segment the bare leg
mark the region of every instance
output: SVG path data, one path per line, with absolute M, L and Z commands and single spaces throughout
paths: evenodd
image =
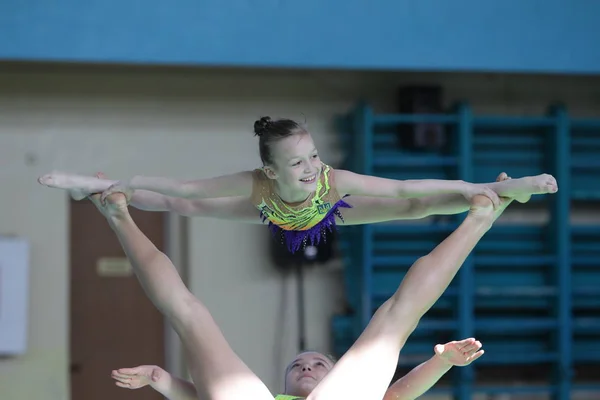
M 448 195 L 431 196 L 412 199 L 351 196 L 344 200 L 353 207 L 341 210 L 344 219 L 343 226 L 370 224 L 400 220 L 410 220 L 421 219 L 433 215 L 451 215 L 460 214 L 469 210 L 469 202 L 463 195 L 458 195 L 446 194 Z
M 191 200 L 172 197 L 153 192 L 142 190 L 135 190 L 131 196 L 130 205 L 136 208 L 147 211 L 164 211 L 173 212 L 180 215 L 192 217 L 201 217 L 212 218 L 235 221 L 252 224 L 263 224 L 262 220 L 256 207 L 251 203 L 247 197 L 231 197 Z
M 272 400 L 273 397 L 266 386 L 243 362 L 230 347 L 206 307 L 188 291 L 168 257 L 157 249 L 135 224 L 128 212 L 124 195 L 114 194 L 109 196 L 105 205 L 100 204 L 99 195 L 92 196 L 91 200 L 106 217 L 111 227 L 116 234 L 139 280 L 151 301 L 168 319 L 178 334 L 185 347 L 193 380 L 198 391 L 199 400 L 224 400 L 248 398 L 260 400 Z
M 433 215 L 451 215 L 460 214 L 466 212 L 470 209 L 470 203 L 463 195 L 446 194 L 444 195 L 430 196 L 412 199 L 351 196 L 345 200 L 353 207 L 341 211 L 344 218 L 344 225 L 359 225 L 393 221 L 396 220 L 411 220 L 424 218 Z M 501 173 L 497 178 L 496 182 L 505 181 L 511 179 L 506 173 Z M 531 196 L 525 196 L 514 199 L 521 203 L 525 203 L 529 200 Z
M 126 194 L 129 199 L 131 206 L 145 211 L 166 212 L 173 212 L 180 215 L 213 218 L 236 221 L 253 224 L 263 224 L 256 207 L 249 201 L 248 197 L 237 196 L 233 197 L 199 199 L 195 200 L 173 197 L 146 190 L 136 190 Z M 51 187 L 66 189 L 75 200 L 81 200 L 95 193 L 102 193 L 117 181 L 100 178 L 77 175 L 55 173 L 42 176 L 38 180 L 41 184 Z M 80 189 L 72 189 L 76 186 Z
M 479 241 L 490 228 L 493 222 L 507 206 L 509 201 L 504 200 L 500 209 L 495 214 L 491 200 L 481 196 L 476 196 L 467 217 L 459 227 L 430 253 L 416 261 L 407 273 L 396 293 L 379 308 L 363 333 L 354 344 L 310 395 L 309 400 L 328 400 L 337 398 L 347 400 L 382 399 L 394 374 L 397 365 L 399 352 L 421 318 L 441 296 L 459 270 L 464 261 Z

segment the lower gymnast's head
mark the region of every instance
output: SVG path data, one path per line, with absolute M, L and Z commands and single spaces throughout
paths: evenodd
M 323 354 L 318 352 L 307 351 L 299 354 L 295 358 L 287 367 L 285 373 L 285 394 L 293 396 L 303 397 L 307 397 L 317 385 L 327 374 L 332 369 L 335 362 L 332 357 Z

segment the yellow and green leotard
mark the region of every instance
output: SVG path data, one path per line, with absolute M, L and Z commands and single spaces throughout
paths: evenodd
M 326 231 L 334 228 L 336 223 L 335 216 L 344 221 L 339 208 L 351 208 L 349 204 L 342 200 L 335 186 L 334 171 L 330 166 L 323 164 L 316 191 L 301 204 L 292 206 L 284 202 L 276 193 L 274 182 L 266 176 L 262 169 L 256 169 L 253 174 L 254 182 L 251 200 L 260 212 L 260 216 L 265 220 L 269 219 L 269 226 L 273 234 L 278 234 L 286 243 L 288 250 L 293 253 L 310 243 L 314 245 L 318 244 Z
M 284 395 L 280 394 L 275 397 L 275 400 L 301 400 L 304 398 L 294 396 Z

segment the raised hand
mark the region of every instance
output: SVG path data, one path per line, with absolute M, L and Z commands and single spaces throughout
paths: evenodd
M 133 195 L 133 191 L 126 182 L 119 181 L 112 185 L 102 193 L 101 198 L 101 202 L 104 203 L 110 194 L 121 193 L 126 197 L 127 203 L 129 203 Z M 103 179 L 107 179 L 104 176 Z
M 478 341 L 473 338 L 470 338 L 459 341 L 452 341 L 445 344 L 437 344 L 434 349 L 436 356 L 437 356 L 450 365 L 455 366 L 466 366 L 481 357 L 484 353 L 481 342 Z
M 132 368 L 123 368 L 112 371 L 111 376 L 116 382 L 115 383 L 118 387 L 129 389 L 138 389 L 150 385 L 157 390 L 160 389 L 161 381 L 166 381 L 165 376 L 168 374 L 161 368 L 154 365 L 142 365 Z

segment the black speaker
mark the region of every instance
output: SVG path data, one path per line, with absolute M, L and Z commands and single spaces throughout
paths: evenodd
M 314 245 L 308 244 L 294 253 L 289 252 L 286 244 L 278 234 L 272 235 L 269 231 L 269 238 L 271 245 L 271 256 L 273 261 L 276 266 L 282 269 L 292 269 L 299 265 L 307 265 L 323 263 L 327 262 L 335 257 L 336 242 L 338 234 L 334 227 L 331 231 L 325 230 L 318 244 Z
M 441 86 L 435 85 L 427 86 L 408 86 L 399 88 L 399 113 L 404 114 L 443 114 L 443 90 Z M 418 123 L 416 124 L 401 124 L 398 129 L 399 141 L 401 147 L 408 150 L 438 150 L 447 146 L 447 139 L 444 125 L 436 123 Z

